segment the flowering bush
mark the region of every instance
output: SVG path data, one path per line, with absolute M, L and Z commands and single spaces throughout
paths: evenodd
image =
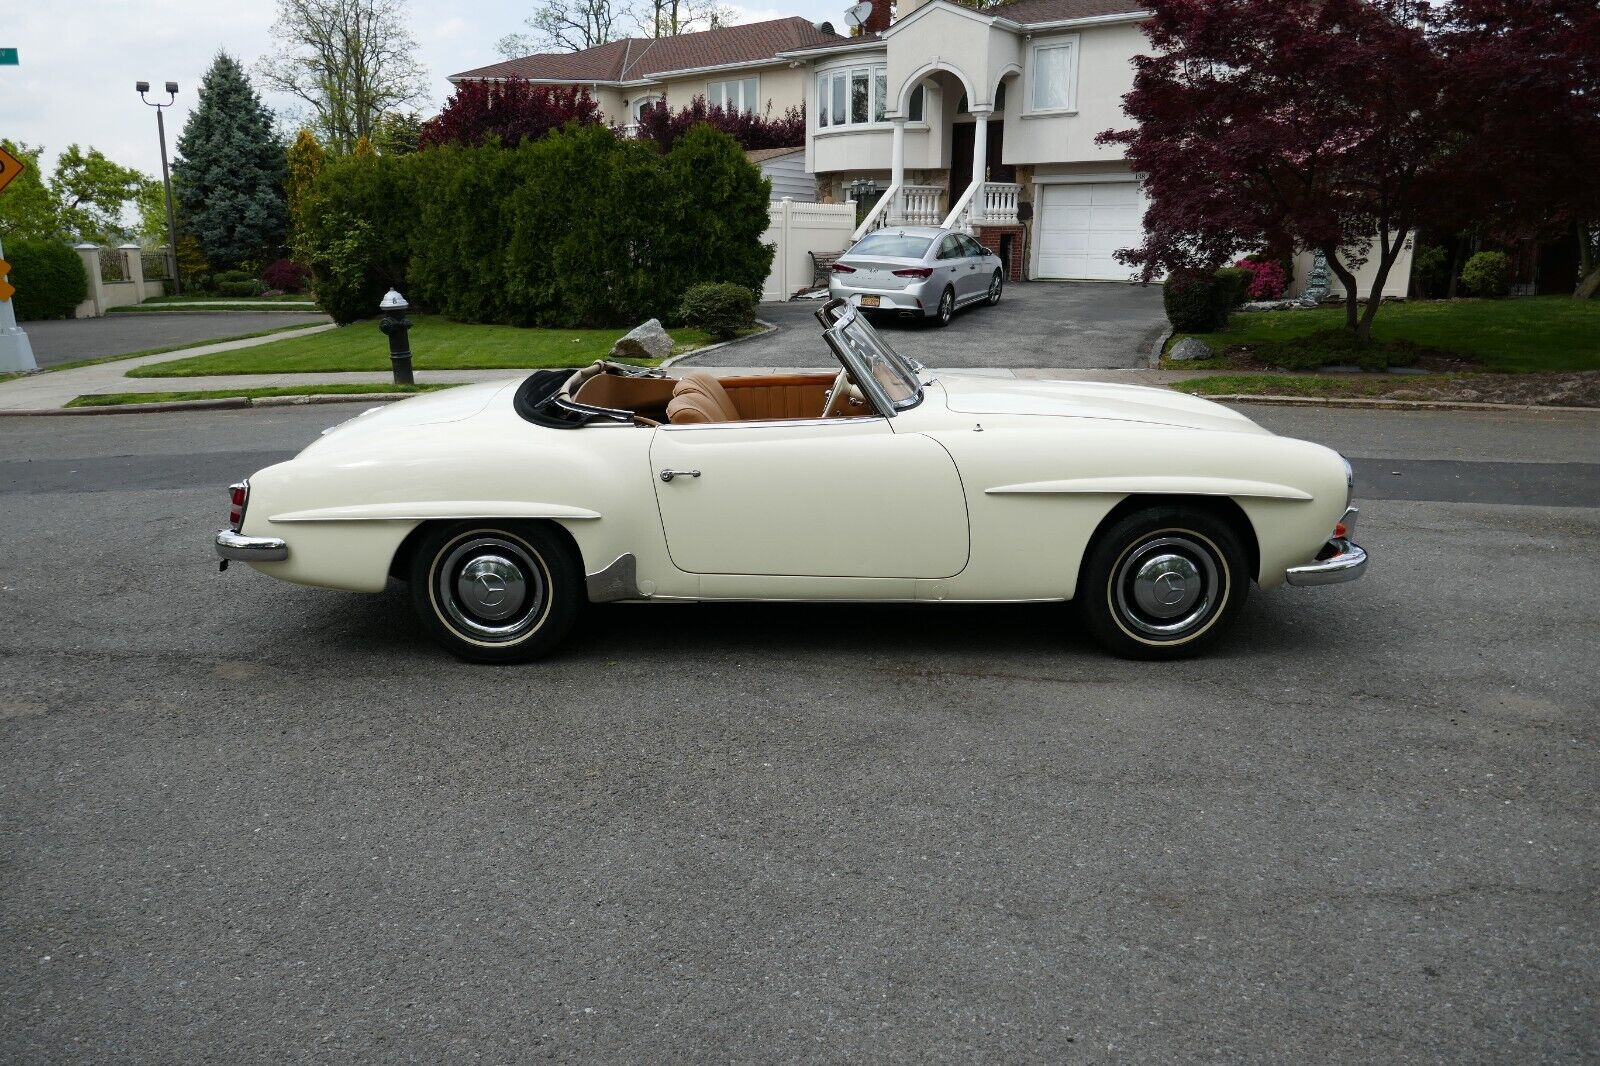
M 639 118 L 639 136 L 653 140 L 662 152 L 669 151 L 674 143 L 695 124 L 703 122 L 732 137 L 745 150 L 795 147 L 805 144 L 806 119 L 803 107 L 791 107 L 779 116 L 739 111 L 708 104 L 704 97 L 696 95 L 689 104 L 676 112 L 671 111 L 664 101 L 642 107 Z
M 1255 260 L 1247 258 L 1236 261 L 1233 267 L 1249 271 L 1253 275 L 1246 289 L 1247 296 L 1253 300 L 1271 300 L 1280 298 L 1287 287 L 1287 277 L 1282 264 L 1274 260 Z
M 262 270 L 261 279 L 269 289 L 285 293 L 298 293 L 303 291 L 310 277 L 310 268 L 287 259 L 278 259 Z
M 466 81 L 459 83 L 438 116 L 422 124 L 419 146 L 424 149 L 446 145 L 479 146 L 495 141 L 503 148 L 512 148 L 526 140 L 536 140 L 572 122 L 582 125 L 600 124 L 600 109 L 586 87 L 534 85 L 514 76 L 502 82 Z

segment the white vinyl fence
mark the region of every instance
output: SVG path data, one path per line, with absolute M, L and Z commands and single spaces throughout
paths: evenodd
M 781 302 L 813 286 L 813 266 L 810 253 L 825 254 L 842 252 L 847 248 L 856 225 L 856 209 L 854 201 L 837 204 L 796 202 L 787 197 L 769 206 L 769 226 L 763 237 L 764 242 L 776 246 L 771 272 L 762 290 L 762 302 Z

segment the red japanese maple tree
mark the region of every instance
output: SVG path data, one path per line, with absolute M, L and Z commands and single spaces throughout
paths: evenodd
M 804 107 L 787 109 L 782 115 L 759 114 L 709 105 L 704 97 L 696 95 L 686 106 L 674 111 L 664 102 L 648 105 L 640 110 L 639 135 L 654 140 L 662 152 L 668 151 L 674 141 L 697 123 L 704 122 L 729 135 L 745 150 L 797 147 L 805 144 L 806 124 Z
M 1331 271 L 1344 284 L 1347 327 L 1367 339 L 1385 283 L 1407 234 L 1419 225 L 1501 204 L 1506 222 L 1551 209 L 1550 195 L 1533 185 L 1513 195 L 1505 191 L 1532 168 L 1548 166 L 1560 154 L 1550 137 L 1564 123 L 1577 123 L 1578 99 L 1567 93 L 1578 59 L 1562 52 L 1563 75 L 1535 74 L 1540 64 L 1550 62 L 1562 23 L 1549 9 L 1582 7 L 1582 0 L 1461 0 L 1472 12 L 1437 9 L 1420 0 L 1149 0 L 1145 30 L 1156 54 L 1137 58 L 1134 86 L 1123 102 L 1137 128 L 1105 132 L 1101 142 L 1122 144 L 1150 199 L 1144 244 L 1118 254 L 1145 276 L 1213 269 L 1243 251 L 1307 248 L 1323 251 Z M 1542 98 L 1554 112 L 1514 139 L 1507 139 L 1519 85 L 1542 79 L 1553 86 Z M 1364 308 L 1353 270 L 1377 257 Z M 1518 45 L 1516 28 L 1532 20 L 1531 8 L 1550 24 Z
M 504 147 L 513 147 L 527 139 L 536 139 L 571 122 L 586 125 L 601 123 L 600 109 L 585 87 L 535 85 L 515 77 L 502 82 L 470 81 L 459 83 L 439 115 L 423 124 L 420 140 L 422 149 L 448 144 L 481 145 L 495 138 Z

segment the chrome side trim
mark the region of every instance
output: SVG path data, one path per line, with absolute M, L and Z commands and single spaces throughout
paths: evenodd
M 1286 581 L 1294 586 L 1311 587 L 1342 583 L 1356 580 L 1363 575 L 1368 563 L 1368 555 L 1363 549 L 1344 538 L 1337 538 L 1327 542 L 1334 552 L 1328 557 L 1306 565 L 1289 568 L 1286 573 Z
M 638 588 L 636 556 L 625 552 L 599 571 L 586 577 L 586 589 L 590 601 L 598 603 L 629 599 L 649 599 L 649 595 Z
M 286 542 L 279 538 L 247 537 L 231 529 L 222 529 L 215 534 L 214 542 L 217 553 L 222 559 L 249 562 L 260 562 L 281 561 L 287 559 L 289 552 Z

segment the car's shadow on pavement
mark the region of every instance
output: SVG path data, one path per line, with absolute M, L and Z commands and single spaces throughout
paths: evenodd
M 1118 662 L 1087 637 L 1070 603 L 970 605 L 904 604 L 724 603 L 587 605 L 566 640 L 545 661 L 575 664 L 612 661 L 629 654 L 687 662 L 720 655 L 769 654 L 777 647 L 796 659 L 842 663 L 899 657 L 928 661 L 936 659 L 1015 658 Z M 295 589 L 298 604 L 277 607 L 306 614 L 305 636 L 321 652 L 363 657 L 456 661 L 428 638 L 415 618 L 406 585 L 394 581 L 378 596 Z M 1280 655 L 1320 654 L 1325 650 L 1316 628 L 1304 624 L 1304 604 L 1256 590 L 1242 618 L 1204 658 L 1270 661 Z M 1124 663 L 1128 668 L 1148 668 L 1148 664 Z

